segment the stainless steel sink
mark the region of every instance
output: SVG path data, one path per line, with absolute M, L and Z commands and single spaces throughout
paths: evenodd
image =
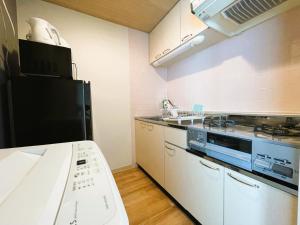
M 173 121 L 167 121 L 163 120 L 161 116 L 156 116 L 154 117 L 142 117 L 145 119 L 154 121 L 158 122 L 162 122 L 171 126 L 182 126 L 184 127 L 195 124 L 199 124 L 203 121 L 200 119 L 194 119 L 192 123 L 192 120 Z
M 166 123 L 173 125 L 171 124 L 178 125 L 187 126 L 195 124 L 199 124 L 203 121 L 200 119 L 194 119 L 192 123 L 192 120 L 184 120 L 180 122 L 178 121 L 169 121 Z
M 145 117 L 145 119 L 153 120 L 156 121 L 160 121 L 158 122 L 163 121 L 165 121 L 161 118 L 163 117 L 157 116 L 155 117 Z

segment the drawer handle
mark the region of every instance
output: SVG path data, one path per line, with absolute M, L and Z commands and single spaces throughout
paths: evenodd
M 228 176 L 233 179 L 237 181 L 250 187 L 257 188 L 259 188 L 259 186 L 255 184 L 250 184 L 235 177 L 230 173 L 227 173 Z
M 163 55 L 164 54 L 168 53 L 171 49 L 166 49 L 163 51 Z
M 161 54 L 159 54 L 155 56 L 155 59 L 157 59 L 161 57 Z
M 148 125 L 148 131 L 152 131 L 154 128 L 154 126 L 152 125 Z
M 217 171 L 221 170 L 219 168 L 215 168 L 208 165 L 204 163 L 200 160 L 199 162 L 201 162 L 199 163 L 206 167 L 213 170 Z
M 176 150 L 168 147 L 168 146 L 165 145 L 165 148 L 168 149 L 167 151 L 166 151 L 169 156 L 174 156 L 176 152 Z M 169 149 L 171 151 L 168 151 Z M 172 153 L 169 152 L 172 151 Z
M 193 36 L 193 34 L 189 34 L 185 36 L 184 36 L 181 41 L 184 42 L 189 38 Z

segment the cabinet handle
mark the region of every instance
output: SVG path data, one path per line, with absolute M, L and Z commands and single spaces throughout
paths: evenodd
M 155 56 L 155 59 L 157 59 L 161 57 L 161 54 L 159 54 Z
M 163 52 L 163 54 L 169 53 L 168 52 L 172 49 L 167 48 L 169 49 L 165 49 Z
M 204 163 L 200 160 L 199 162 L 201 162 L 199 163 L 206 167 L 213 170 L 219 171 L 220 169 L 219 168 L 215 168 L 208 165 Z
M 168 146 L 165 145 L 165 148 L 168 149 L 168 150 L 166 151 L 169 156 L 174 156 L 176 152 L 176 150 L 168 147 Z M 169 150 L 171 150 L 172 152 L 172 154 L 168 151 Z
M 148 127 L 148 131 L 152 131 L 154 128 L 154 126 L 152 125 L 147 125 Z M 150 129 L 149 130 L 149 128 L 150 128 Z
M 181 42 L 185 42 L 186 40 L 187 39 L 193 36 L 193 34 L 189 34 L 185 36 L 184 36 L 181 41 Z
M 227 173 L 228 176 L 233 179 L 237 181 L 250 187 L 257 188 L 259 188 L 259 186 L 255 184 L 250 184 L 235 177 L 230 173 Z

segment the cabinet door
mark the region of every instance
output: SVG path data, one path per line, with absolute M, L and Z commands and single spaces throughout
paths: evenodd
M 224 203 L 224 225 L 277 225 L 295 225 L 297 221 L 297 197 L 294 196 L 253 179 L 228 169 L 226 169 L 225 172 Z
M 183 43 L 189 40 L 194 37 L 198 34 L 202 32 L 204 30 L 208 28 L 206 24 L 205 24 L 199 19 L 194 15 L 191 12 L 190 0 L 181 0 L 181 43 Z
M 164 184 L 164 128 L 163 126 L 147 123 L 147 128 L 145 129 L 146 133 L 144 143 L 143 143 L 146 147 L 147 154 L 146 152 L 146 154 L 147 158 L 145 159 L 146 163 L 146 170 L 159 184 L 163 186 Z
M 162 54 L 164 47 L 162 44 L 162 32 L 164 32 L 162 29 L 162 25 L 161 27 L 159 23 L 150 34 L 149 37 L 149 53 L 150 63 L 151 63 L 157 60 L 162 57 Z
M 161 40 L 163 48 L 162 53 L 164 55 L 168 54 L 171 51 L 180 45 L 180 2 L 174 6 L 174 7 L 161 22 L 159 25 L 159 27 L 160 25 L 162 30 L 161 35 Z
M 180 1 L 162 20 L 155 28 L 150 34 L 149 43 L 149 48 L 150 63 L 154 62 L 155 61 L 164 55 L 168 54 L 171 51 L 180 45 Z
M 187 157 L 187 152 L 183 149 L 177 147 L 173 145 L 166 143 L 165 144 L 165 189 L 184 207 L 186 207 L 187 198 L 186 200 L 187 192 L 188 189 L 189 191 L 189 187 L 187 186 L 186 177 L 186 170 L 187 164 L 188 166 L 186 155 Z
M 186 192 L 189 197 L 187 210 L 202 224 L 207 225 L 223 225 L 223 197 L 224 171 L 224 167 L 199 157 L 188 153 L 188 159 L 189 163 L 188 170 L 188 192 Z
M 141 121 L 136 121 L 135 127 L 136 151 L 136 158 L 137 164 L 141 166 L 146 172 L 160 184 L 163 186 L 164 182 L 164 127 L 162 126 L 152 124 Z
M 147 125 L 145 122 L 139 121 L 135 121 L 135 137 L 136 155 L 136 160 L 138 164 L 144 168 L 148 167 L 147 166 L 146 163 L 147 165 L 147 146 L 144 144 L 146 140 L 145 138 L 146 132 L 145 128 L 146 130 Z

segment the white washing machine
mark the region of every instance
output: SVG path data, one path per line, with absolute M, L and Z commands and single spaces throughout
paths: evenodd
M 95 143 L 90 141 L 67 143 L 0 150 L 0 225 L 105 225 L 128 225 L 128 218 L 114 179 L 107 163 L 102 153 Z

